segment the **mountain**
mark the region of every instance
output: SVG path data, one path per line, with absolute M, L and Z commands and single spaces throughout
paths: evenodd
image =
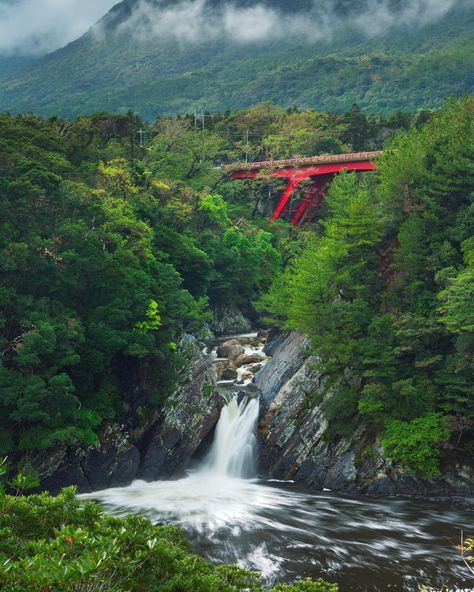
M 282 0 L 256 5 L 254 0 L 239 2 L 239 8 L 244 14 L 229 13 L 221 0 L 200 0 L 179 4 L 166 0 L 126 0 L 117 5 L 96 25 L 78 40 L 36 62 L 16 76 L 0 83 L 0 110 L 15 112 L 30 111 L 49 116 L 59 114 L 70 117 L 97 111 L 123 112 L 132 109 L 148 120 L 160 115 L 203 109 L 210 111 L 244 108 L 263 100 L 271 100 L 281 105 L 332 111 L 346 110 L 355 102 L 369 112 L 388 112 L 399 109 L 410 110 L 439 105 L 446 96 L 474 92 L 474 7 L 460 1 L 436 18 L 409 12 L 411 1 L 391 0 L 392 16 L 370 14 L 367 3 L 358 3 L 355 10 L 347 0 L 332 2 L 326 16 L 320 12 L 318 20 L 311 8 L 312 0 Z
M 0 82 L 4 81 L 19 75 L 23 71 L 33 64 L 36 60 L 36 58 L 27 56 L 0 56 Z

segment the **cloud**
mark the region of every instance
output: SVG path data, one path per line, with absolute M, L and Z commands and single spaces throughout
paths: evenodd
M 463 4 L 467 0 L 406 0 L 397 4 L 390 0 L 359 0 L 351 5 L 358 7 L 342 14 L 336 10 L 336 0 L 314 0 L 311 10 L 293 12 L 274 9 L 270 3 L 257 0 L 253 6 L 239 6 L 238 2 L 233 0 L 211 7 L 206 0 L 180 0 L 172 5 L 162 5 L 145 0 L 140 0 L 131 16 L 121 27 L 134 32 L 139 39 L 155 38 L 177 40 L 181 42 L 195 42 L 220 39 L 245 44 L 290 38 L 296 38 L 310 42 L 331 38 L 343 27 L 348 25 L 369 37 L 379 35 L 391 29 L 407 27 L 419 27 L 440 19 L 454 7 Z
M 40 55 L 61 47 L 80 36 L 115 4 L 118 0 L 0 0 L 0 54 L 31 55 Z
M 349 25 L 369 36 L 379 35 L 391 28 L 421 26 L 441 18 L 455 5 L 472 2 L 472 0 L 398 0 L 403 8 L 394 9 L 395 0 L 356 0 L 349 2 L 342 0 L 314 0 L 312 9 L 293 13 L 274 8 L 271 1 L 255 0 L 255 5 L 248 2 L 241 6 L 238 0 L 224 0 L 211 8 L 207 0 L 139 0 L 131 16 L 122 26 L 142 40 L 151 38 L 172 40 L 184 43 L 212 40 L 228 40 L 242 44 L 248 44 L 290 38 L 311 42 L 333 37 L 343 25 Z M 42 55 L 58 48 L 77 38 L 102 17 L 119 0 L 0 0 L 0 55 Z M 345 18 L 336 13 L 335 2 L 342 2 L 352 6 Z M 99 36 L 102 28 L 96 26 L 95 30 Z M 292 6 L 292 0 L 287 0 L 287 6 Z

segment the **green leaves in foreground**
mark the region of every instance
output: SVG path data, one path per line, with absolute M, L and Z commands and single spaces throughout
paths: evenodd
M 153 526 L 149 520 L 138 516 L 122 519 L 106 515 L 98 504 L 79 502 L 73 488 L 68 488 L 55 498 L 45 493 L 38 495 L 0 498 L 0 590 L 7 592 L 60 592 L 77 591 L 86 592 L 224 592 L 263 592 L 262 583 L 258 575 L 233 565 L 212 566 L 203 559 L 189 553 L 189 545 L 179 529 L 169 526 Z M 337 592 L 337 587 L 320 580 L 314 582 L 306 580 L 293 585 L 278 585 L 274 592 Z

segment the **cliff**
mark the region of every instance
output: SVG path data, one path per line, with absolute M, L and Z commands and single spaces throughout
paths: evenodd
M 137 478 L 151 481 L 159 478 L 164 479 L 182 475 L 201 445 L 205 444 L 218 419 L 223 402 L 215 390 L 217 375 L 211 356 L 203 354 L 199 342 L 190 335 L 183 337 L 180 347 L 187 360 L 175 392 L 161 409 L 157 409 L 148 420 L 140 421 L 137 427 L 114 424 L 106 426 L 102 431 L 99 445 L 86 448 L 61 447 L 54 451 L 49 450 L 36 456 L 32 461 L 41 478 L 41 488 L 54 492 L 68 485 L 77 485 L 80 492 L 89 492 L 117 486 L 125 486 Z
M 331 392 L 323 394 L 323 378 L 315 369 L 315 359 L 307 353 L 308 340 L 302 333 L 272 334 L 265 351 L 272 358 L 256 376 L 256 383 L 262 393 L 261 398 L 262 404 L 259 429 L 258 466 L 262 477 L 279 479 L 291 479 L 311 488 L 375 495 L 405 494 L 410 495 L 468 495 L 474 492 L 474 463 L 469 459 L 452 454 L 447 456 L 441 466 L 442 477 L 426 480 L 412 475 L 386 458 L 380 440 L 380 435 L 360 418 L 355 418 L 348 431 L 350 436 L 333 433 L 330 422 L 322 409 L 331 397 Z

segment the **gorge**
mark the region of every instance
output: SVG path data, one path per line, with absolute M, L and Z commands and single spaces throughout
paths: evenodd
M 3 576 L 7 592 L 50 592 L 50 572 L 66 590 L 72 574 L 80 586 L 84 576 L 83 551 L 87 545 L 92 563 L 85 586 L 106 585 L 115 574 L 117 590 L 126 577 L 133 592 L 163 587 L 165 591 L 226 592 L 263 590 L 257 578 L 221 563 L 230 561 L 261 571 L 278 592 L 335 592 L 332 584 L 300 581 L 304 576 L 321 577 L 348 590 L 416 590 L 423 586 L 469 591 L 468 575 L 456 549 L 462 528 L 471 534 L 474 481 L 473 314 L 474 244 L 473 101 L 468 96 L 433 112 L 372 119 L 355 107 L 343 115 L 283 109 L 264 102 L 250 110 L 208 117 L 209 130 L 193 128 L 193 116 L 166 118 L 147 128 L 147 145 L 137 149 L 135 117 L 100 114 L 72 121 L 0 115 L 0 186 L 2 205 L 0 388 L 0 450 L 12 463 L 3 472 L 0 530 L 8 532 Z M 363 177 L 343 171 L 333 180 L 310 228 L 268 220 L 283 187 L 270 175 L 228 183 L 219 163 L 244 161 L 250 149 L 260 159 L 326 152 L 352 154 L 358 141 L 363 149 L 384 147 L 375 172 Z M 201 556 L 186 556 L 186 541 L 174 524 L 182 527 Z M 88 499 L 97 499 L 108 508 L 77 499 L 74 488 Z M 137 556 L 126 553 L 131 540 Z M 37 569 L 23 569 L 34 560 Z
M 101 502 L 111 513 L 124 516 L 133 513 L 143 514 L 154 522 L 176 524 L 183 528 L 198 553 L 215 563 L 237 562 L 240 566 L 261 572 L 267 585 L 290 581 L 297 577 L 321 577 L 339 584 L 343 590 L 419 590 L 422 585 L 462 590 L 468 585 L 468 578 L 452 543 L 464 525 L 472 523 L 474 513 L 469 500 L 386 498 L 382 500 L 353 497 L 324 488 L 320 493 L 303 488 L 301 476 L 296 483 L 281 472 L 293 457 L 283 446 L 277 455 L 260 439 L 258 456 L 261 468 L 266 467 L 281 479 L 259 479 L 253 464 L 260 404 L 262 408 L 260 426 L 269 419 L 269 414 L 283 413 L 285 388 L 279 389 L 277 384 L 293 373 L 289 381 L 295 391 L 295 377 L 301 376 L 302 360 L 294 356 L 304 351 L 304 335 L 277 336 L 266 346 L 275 356 L 256 375 L 256 383 L 264 387 L 259 396 L 227 381 L 219 385 L 226 400 L 216 427 L 213 444 L 207 455 L 184 478 L 162 481 L 135 481 L 127 487 L 109 489 L 80 496 Z M 353 483 L 344 467 L 344 456 L 339 449 L 339 458 L 332 468 L 319 461 L 319 472 L 327 468 L 335 489 L 348 490 Z M 282 420 L 277 435 L 288 429 L 288 422 Z M 273 402 L 269 403 L 272 391 L 279 392 Z M 275 369 L 283 366 L 283 372 L 276 376 Z M 272 434 L 273 446 L 278 439 Z M 292 392 L 286 382 L 286 392 Z

